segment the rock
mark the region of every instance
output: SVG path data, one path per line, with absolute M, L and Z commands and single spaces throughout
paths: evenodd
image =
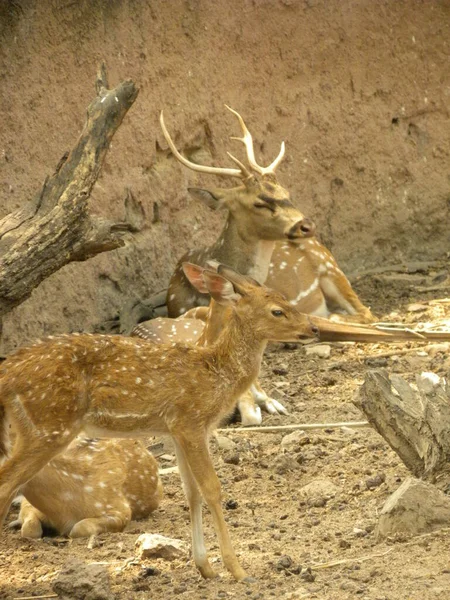
M 281 363 L 281 364 L 273 368 L 272 371 L 275 375 L 281 375 L 281 376 L 289 374 L 288 373 L 288 368 L 287 364 L 283 363 Z
M 304 446 L 308 442 L 308 438 L 303 430 L 296 430 L 284 436 L 281 441 L 281 449 L 285 452 L 294 452 L 298 451 L 300 447 Z
M 188 551 L 188 547 L 186 543 L 181 540 L 170 538 L 157 534 L 148 534 L 146 533 L 139 536 L 135 543 L 137 556 L 141 559 L 146 558 L 163 558 L 167 560 L 172 560 L 183 555 L 187 555 Z
M 365 482 L 367 489 L 371 490 L 374 489 L 384 483 L 386 479 L 386 477 L 384 473 L 380 473 L 382 474 L 378 474 L 373 477 L 367 478 Z
M 330 479 L 317 479 L 308 484 L 300 489 L 300 494 L 305 500 L 307 505 L 319 507 L 325 506 L 329 499 L 333 498 L 340 490 Z
M 297 470 L 299 468 L 299 464 L 297 460 L 293 457 L 288 454 L 282 454 L 277 456 L 274 462 L 275 473 L 280 474 L 278 475 L 283 475 L 289 472 Z
M 219 435 L 216 436 L 216 441 L 219 448 L 225 451 L 233 451 L 236 449 L 237 445 L 234 441 L 229 438 L 225 436 Z
M 368 366 L 376 368 L 386 367 L 388 365 L 388 361 L 387 358 L 383 357 L 367 357 L 369 358 L 365 359 L 365 364 Z
M 397 534 L 405 534 L 416 535 L 429 532 L 447 526 L 450 519 L 450 499 L 434 486 L 418 479 L 407 478 L 397 491 L 388 498 L 381 511 L 376 530 L 376 538 L 380 539 Z
M 450 351 L 450 343 L 448 342 L 441 342 L 443 343 L 438 343 L 427 345 L 426 349 L 431 357 L 434 357 L 436 354 L 441 353 L 448 354 Z
M 224 453 L 223 458 L 224 463 L 229 464 L 238 465 L 240 461 L 240 457 L 239 453 L 235 451 L 230 451 L 232 452 L 228 452 Z
M 317 356 L 321 358 L 329 358 L 331 354 L 331 346 L 324 344 L 314 345 L 306 346 L 305 349 L 306 356 Z
M 281 596 L 281 600 L 308 600 L 312 597 L 310 592 L 305 588 L 298 588 L 291 592 L 287 592 L 285 595 Z
M 410 312 L 420 312 L 424 311 L 428 309 L 428 306 L 418 303 L 414 303 L 407 306 L 407 311 Z
M 89 565 L 77 559 L 70 559 L 62 568 L 53 584 L 52 588 L 61 600 L 113 600 L 115 595 L 111 593 L 110 586 L 110 577 L 106 568 L 101 565 L 91 564 Z

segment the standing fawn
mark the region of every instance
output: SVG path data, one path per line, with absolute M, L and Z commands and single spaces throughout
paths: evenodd
M 198 307 L 190 310 L 182 316 L 175 319 L 161 317 L 143 322 L 134 328 L 131 335 L 159 344 L 178 342 L 191 343 L 205 346 L 213 344 L 219 335 L 227 319 L 230 308 L 223 305 L 211 299 L 210 305 L 206 307 Z M 262 422 L 261 409 L 273 414 L 279 413 L 287 414 L 286 410 L 281 403 L 267 395 L 261 387 L 257 380 L 247 389 L 238 400 L 237 405 L 243 426 L 258 425 Z M 191 264 L 189 276 L 191 283 L 195 277 L 195 287 L 202 293 L 209 293 L 202 276 L 203 268 Z M 209 260 L 207 268 L 212 268 Z
M 233 138 L 243 142 L 246 150 L 249 169 L 229 153 L 229 156 L 240 168 L 224 168 L 204 166 L 189 161 L 178 152 L 165 126 L 162 113 L 160 120 L 162 129 L 167 142 L 175 157 L 184 165 L 193 170 L 205 173 L 230 176 L 243 180 L 242 184 L 234 188 L 209 190 L 190 187 L 189 192 L 212 208 L 227 208 L 228 215 L 223 231 L 213 245 L 186 253 L 179 261 L 170 281 L 167 296 L 168 317 L 177 317 L 195 306 L 209 304 L 209 297 L 199 292 L 190 283 L 183 272 L 182 263 L 186 260 L 204 267 L 207 261 L 212 259 L 228 265 L 240 273 L 264 282 L 267 276 L 272 253 L 276 240 L 302 240 L 313 235 L 315 227 L 313 222 L 296 209 L 290 201 L 288 191 L 278 183 L 275 172 L 284 155 L 284 142 L 277 158 L 266 168 L 257 164 L 254 153 L 252 137 L 240 115 L 235 111 L 227 107 L 238 118 L 242 132 L 243 138 Z
M 347 322 L 371 323 L 376 320 L 369 308 L 362 304 L 347 278 L 338 266 L 333 256 L 316 238 L 312 237 L 304 240 L 277 243 L 273 252 L 266 285 L 284 294 L 292 304 L 296 305 L 302 312 Z
M 63 453 L 53 459 L 20 489 L 25 498 L 22 502 L 18 520 L 10 524 L 11 527 L 21 527 L 21 537 L 38 538 L 42 536 L 44 527 L 54 530 L 59 534 L 73 537 L 85 537 L 101 533 L 122 531 L 131 520 L 146 517 L 158 507 L 162 497 L 162 485 L 159 478 L 157 462 L 139 439 L 107 440 L 76 438 Z
M 206 270 L 202 274 L 208 291 L 217 302 L 233 307 L 215 344 L 204 346 L 183 344 L 155 345 L 138 338 L 95 335 L 71 335 L 54 338 L 17 352 L 2 364 L 0 374 L 0 455 L 7 455 L 9 423 L 16 438 L 11 453 L 0 466 L 0 520 L 2 524 L 16 491 L 66 448 L 79 433 L 94 437 L 134 437 L 152 434 L 169 434 L 174 440 L 179 468 L 190 509 L 194 560 L 203 577 L 214 577 L 215 573 L 208 560 L 203 537 L 201 494 L 211 511 L 224 564 L 238 581 L 247 577 L 234 552 L 222 511 L 220 484 L 208 452 L 208 437 L 217 423 L 234 408 L 236 400 L 254 381 L 258 373 L 263 352 L 268 340 L 293 341 L 307 337 L 315 337 L 318 331 L 306 317 L 280 295 L 224 267 L 219 273 Z M 189 264 L 184 270 L 189 276 Z

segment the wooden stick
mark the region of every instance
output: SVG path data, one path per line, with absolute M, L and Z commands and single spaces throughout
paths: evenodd
M 328 562 L 329 563 L 323 563 L 313 564 L 309 566 L 311 570 L 318 570 L 355 562 L 364 562 L 370 560 L 374 558 L 382 557 L 388 554 L 394 550 L 394 547 L 392 547 L 387 550 L 383 552 L 368 555 L 358 558 L 357 557 L 353 558 L 342 559 Z
M 217 432 L 232 433 L 258 432 L 265 433 L 274 433 L 282 431 L 305 430 L 329 429 L 345 427 L 350 428 L 364 428 L 371 427 L 367 421 L 360 421 L 358 422 L 347 422 L 325 423 L 301 424 L 297 424 L 274 426 L 264 426 L 229 428 L 216 429 Z
M 14 597 L 13 600 L 34 600 L 52 598 L 57 598 L 58 596 L 58 594 L 49 594 L 45 595 L 32 596 L 24 597 Z

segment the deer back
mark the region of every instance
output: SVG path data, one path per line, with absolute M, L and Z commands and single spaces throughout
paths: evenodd
M 21 491 L 29 503 L 45 517 L 44 524 L 53 528 L 61 535 L 69 534 L 76 524 L 85 519 L 119 519 L 123 529 L 131 519 L 144 518 L 156 509 L 162 497 L 162 487 L 158 474 L 158 467 L 155 459 L 147 450 L 141 441 L 133 440 L 103 440 L 79 438 L 74 441 L 63 454 L 56 457 L 22 487 Z M 21 520 L 26 522 L 27 514 L 22 515 Z M 31 510 L 27 507 L 26 514 Z M 117 530 L 116 523 L 113 530 Z
M 333 317 L 365 323 L 373 322 L 375 319 L 369 308 L 362 303 L 345 275 L 339 267 L 331 252 L 314 237 L 297 243 L 291 242 L 281 242 L 276 244 L 272 257 L 266 284 L 282 293 L 303 312 L 323 317 Z

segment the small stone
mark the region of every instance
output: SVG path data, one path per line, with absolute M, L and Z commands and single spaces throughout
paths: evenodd
M 427 310 L 428 308 L 427 306 L 419 303 L 413 303 L 407 306 L 407 311 L 410 312 L 421 312 Z
M 289 452 L 289 453 L 297 451 L 297 449 L 305 444 L 305 440 L 306 436 L 305 432 L 302 430 L 297 430 L 284 436 L 281 441 L 281 447 L 284 452 Z
M 314 582 L 316 578 L 315 574 L 312 571 L 310 567 L 307 567 L 301 574 L 301 579 L 302 579 L 307 582 Z
M 287 375 L 288 373 L 288 366 L 285 364 L 283 363 L 273 368 L 272 371 L 275 375 L 281 375 L 279 376 Z
M 353 531 L 354 535 L 357 537 L 363 537 L 367 536 L 367 531 L 364 529 L 362 529 L 355 527 L 354 526 Z
M 317 345 L 305 346 L 305 352 L 306 356 L 316 356 L 320 358 L 329 358 L 331 354 L 331 346 L 324 344 Z
M 226 501 L 225 508 L 228 510 L 234 510 L 238 508 L 238 502 L 234 500 L 231 499 Z
M 339 547 L 345 549 L 347 549 L 351 547 L 351 543 L 344 539 L 341 539 L 339 542 Z
M 369 478 L 367 478 L 365 482 L 366 484 L 367 489 L 371 490 L 376 488 L 380 486 L 381 484 L 385 482 L 386 478 L 385 473 L 380 473 L 382 474 L 377 474 L 376 476 Z
M 297 460 L 289 454 L 282 454 L 277 456 L 275 460 L 275 473 L 280 474 L 278 475 L 283 475 L 289 472 L 297 470 L 299 468 L 299 464 Z
M 168 560 L 172 560 L 178 557 L 187 555 L 188 551 L 188 546 L 184 541 L 167 537 L 157 534 L 148 534 L 146 533 L 139 536 L 135 543 L 136 549 L 136 553 L 139 559 L 152 558 L 162 558 Z
M 311 593 L 305 588 L 298 588 L 291 592 L 288 592 L 284 595 L 280 597 L 280 600 L 310 600 L 311 598 Z
M 328 501 L 335 496 L 341 490 L 329 479 L 322 479 L 314 480 L 300 489 L 300 495 L 305 499 L 308 506 L 319 507 L 325 506 Z
M 223 461 L 227 464 L 229 464 L 238 465 L 240 461 L 240 457 L 238 452 L 229 452 L 223 455 Z
M 221 450 L 228 451 L 233 451 L 236 449 L 237 445 L 234 441 L 229 438 L 225 436 L 219 435 L 216 436 L 216 441 L 218 446 Z
M 365 360 L 365 364 L 368 366 L 378 368 L 385 367 L 389 364 L 387 358 L 383 357 L 370 357 Z

